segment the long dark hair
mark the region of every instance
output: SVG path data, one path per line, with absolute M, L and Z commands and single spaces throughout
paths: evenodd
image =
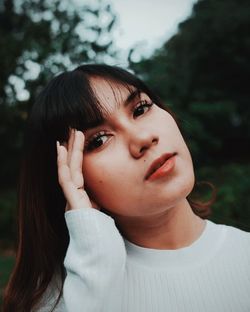
M 148 95 L 154 103 L 168 111 L 175 119 L 178 125 L 177 117 L 168 108 L 164 107 L 159 98 L 139 79 L 129 72 L 117 67 L 97 64 L 80 66 L 72 71 L 63 73 L 54 78 L 43 90 L 32 108 L 27 122 L 21 166 L 18 193 L 18 215 L 19 225 L 18 246 L 15 265 L 4 295 L 4 312 L 23 312 L 31 311 L 39 302 L 46 289 L 57 273 L 61 282 L 55 307 L 61 297 L 63 284 L 65 277 L 65 270 L 63 266 L 63 262 L 69 242 L 69 236 L 64 217 L 64 213 L 66 202 L 62 191 L 59 185 L 57 175 L 57 166 L 56 141 L 68 141 L 70 128 L 75 128 L 79 130 L 83 130 L 100 122 L 103 118 L 102 109 L 90 85 L 90 77 L 98 77 L 115 82 L 128 88 L 134 87 Z M 207 203 L 203 204 L 189 200 L 194 212 L 202 217 L 206 217 L 214 198 Z

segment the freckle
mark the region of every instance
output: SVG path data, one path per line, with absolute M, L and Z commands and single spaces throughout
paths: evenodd
M 101 180 L 97 181 L 101 184 L 104 182 Z

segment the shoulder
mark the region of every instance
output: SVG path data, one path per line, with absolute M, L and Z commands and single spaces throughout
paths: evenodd
M 225 227 L 227 231 L 227 240 L 229 247 L 230 245 L 232 249 L 240 254 L 245 255 L 249 261 L 250 263 L 250 233 L 242 230 L 241 229 L 226 225 Z
M 215 222 L 210 220 L 207 220 L 211 228 L 218 230 L 223 231 L 228 235 L 229 235 L 236 239 L 238 238 L 242 239 L 250 240 L 250 232 L 242 230 L 242 229 L 229 225 L 218 223 Z
M 238 254 L 245 254 L 250 260 L 250 232 L 245 231 L 240 229 L 233 226 L 222 224 L 218 224 L 211 221 L 209 221 L 217 232 L 220 233 L 220 234 L 223 250 L 228 250 L 228 252 Z
M 245 231 L 235 227 L 228 225 L 222 225 L 225 229 L 227 236 L 231 238 L 234 242 L 241 241 L 242 243 L 244 242 L 250 244 L 250 232 Z

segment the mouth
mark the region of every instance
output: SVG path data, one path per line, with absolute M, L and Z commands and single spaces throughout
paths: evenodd
M 152 174 L 153 174 L 161 167 L 165 164 L 167 160 L 176 155 L 178 154 L 175 152 L 173 153 L 166 153 L 161 156 L 155 160 L 153 161 L 148 170 L 145 177 L 145 180 L 148 180 Z

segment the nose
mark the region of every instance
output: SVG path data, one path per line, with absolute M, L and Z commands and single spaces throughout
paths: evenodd
M 146 130 L 140 129 L 142 130 L 136 129 L 138 130 L 134 133 L 130 133 L 131 137 L 130 138 L 130 142 L 129 147 L 131 155 L 135 158 L 139 158 L 143 156 L 151 147 L 158 144 L 159 138 L 152 130 Z

